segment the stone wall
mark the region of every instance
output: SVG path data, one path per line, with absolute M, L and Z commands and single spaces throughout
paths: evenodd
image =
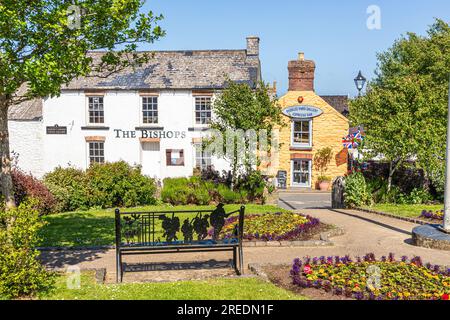
M 313 119 L 312 126 L 312 148 L 306 149 L 296 149 L 291 147 L 291 119 L 283 115 L 286 125 L 280 129 L 279 139 L 282 144 L 280 148 L 279 157 L 279 166 L 278 170 L 286 170 L 288 173 L 287 180 L 289 188 L 291 184 L 291 158 L 300 156 L 306 159 L 314 159 L 315 152 L 320 149 L 326 147 L 331 147 L 333 151 L 333 158 L 327 170 L 326 175 L 333 178 L 344 175 L 347 171 L 347 151 L 342 144 L 342 138 L 348 134 L 349 126 L 347 119 L 312 91 L 290 91 L 279 99 L 279 103 L 283 109 L 295 105 L 300 105 L 298 101 L 298 97 L 303 97 L 302 105 L 310 105 L 321 109 L 323 114 Z M 312 188 L 316 187 L 317 177 L 321 174 L 314 169 L 314 160 L 312 160 Z

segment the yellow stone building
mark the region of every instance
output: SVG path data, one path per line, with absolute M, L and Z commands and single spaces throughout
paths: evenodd
M 300 52 L 298 60 L 290 61 L 288 66 L 289 74 L 289 91 L 283 96 L 279 98 L 279 103 L 283 110 L 283 116 L 286 126 L 279 128 L 279 140 L 281 144 L 278 155 L 278 171 L 285 171 L 287 188 L 317 188 L 320 174 L 315 168 L 314 157 L 317 151 L 328 146 L 332 149 L 333 156 L 324 175 L 333 178 L 344 175 L 347 171 L 347 149 L 343 147 L 342 138 L 348 135 L 349 127 L 349 120 L 314 92 L 314 79 L 315 65 L 314 61 L 304 59 L 304 55 Z

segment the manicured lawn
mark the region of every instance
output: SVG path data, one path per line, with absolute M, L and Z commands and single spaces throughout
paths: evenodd
M 177 300 L 192 300 L 196 299 L 203 300 L 268 300 L 272 299 L 279 300 L 297 300 L 306 298 L 287 291 L 272 284 L 256 278 L 224 279 L 213 279 L 201 281 L 187 281 L 164 283 L 141 283 L 119 284 L 97 284 L 94 279 L 94 272 L 83 272 L 81 278 L 80 289 L 68 289 L 66 284 L 68 279 L 64 276 L 58 277 L 54 290 L 47 294 L 39 296 L 40 299 L 63 300 Z
M 43 218 L 48 224 L 41 230 L 42 242 L 39 246 L 87 246 L 110 245 L 114 245 L 114 209 L 104 209 L 100 210 L 94 210 L 75 212 L 70 212 L 50 215 Z M 149 206 L 123 209 L 128 212 L 144 211 L 185 210 L 194 210 L 211 209 L 215 206 L 176 206 L 176 207 L 165 205 L 160 206 Z M 281 212 L 287 210 L 271 205 L 262 205 L 246 204 L 246 214 L 265 213 Z M 233 211 L 239 209 L 240 205 L 225 205 L 226 211 Z
M 407 205 L 385 204 L 376 204 L 371 207 L 367 208 L 373 210 L 405 217 L 418 218 L 423 210 L 429 210 L 433 211 L 442 210 L 443 206 L 442 204 L 434 205 Z

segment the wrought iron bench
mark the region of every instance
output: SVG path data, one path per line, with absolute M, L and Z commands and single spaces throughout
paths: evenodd
M 127 255 L 173 253 L 233 251 L 233 267 L 238 275 L 242 273 L 243 267 L 243 257 L 242 242 L 245 207 L 241 206 L 239 210 L 225 212 L 223 204 L 219 204 L 214 210 L 159 211 L 153 212 L 122 212 L 118 209 L 115 210 L 116 264 L 117 276 L 116 281 L 121 283 L 124 271 L 122 257 Z M 232 232 L 225 232 L 223 228 L 227 218 L 233 215 L 237 215 L 237 222 Z

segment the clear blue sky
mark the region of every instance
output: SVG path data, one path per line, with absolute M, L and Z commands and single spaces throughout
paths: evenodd
M 288 61 L 296 58 L 299 51 L 305 52 L 306 58 L 315 60 L 317 66 L 316 73 L 316 91 L 320 94 L 342 94 L 357 95 L 353 80 L 360 68 L 367 78 L 371 78 L 376 67 L 376 53 L 386 50 L 401 35 L 409 31 L 423 34 L 429 25 L 433 23 L 435 16 L 450 22 L 450 0 L 347 0 L 343 1 L 333 0 L 277 0 L 146 0 L 144 9 L 163 14 L 165 18 L 160 25 L 167 31 L 167 36 L 151 46 L 141 46 L 140 50 L 230 49 L 246 48 L 245 37 L 249 35 L 256 35 L 260 37 L 260 54 L 263 78 L 267 82 L 278 81 L 278 94 L 283 94 L 287 89 L 288 82 L 287 67 Z M 378 5 L 381 10 L 381 30 L 369 30 L 366 26 L 368 15 L 366 11 L 369 5 Z

